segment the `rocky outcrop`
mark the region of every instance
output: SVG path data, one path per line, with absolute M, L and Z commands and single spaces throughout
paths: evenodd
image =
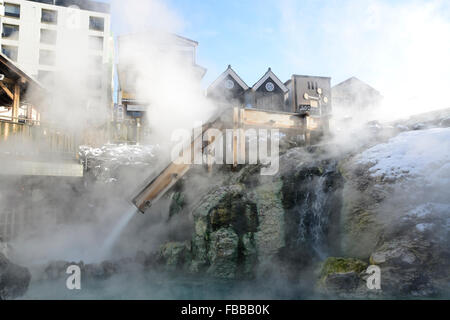
M 0 300 L 13 299 L 17 298 L 25 294 L 28 288 L 31 279 L 31 275 L 27 268 L 22 267 L 12 263 L 2 254 L 0 252 Z
M 346 182 L 343 194 L 344 204 L 342 214 L 342 249 L 345 254 L 362 259 L 380 267 L 381 271 L 381 285 L 383 294 L 393 297 L 437 297 L 448 296 L 450 285 L 448 264 L 450 260 L 450 204 L 447 190 L 450 183 L 448 161 L 448 139 L 444 138 L 450 134 L 449 129 L 429 129 L 429 130 L 405 132 L 386 143 L 378 145 L 351 158 L 340 167 Z
M 218 230 L 211 233 L 210 235 L 210 239 L 208 255 L 208 259 L 210 266 L 207 271 L 207 273 L 219 278 L 232 279 L 236 276 L 238 257 L 238 250 L 239 238 L 235 231 L 230 227 L 223 227 Z
M 191 241 L 189 272 L 196 274 L 204 272 L 213 277 L 229 279 L 242 278 L 264 277 L 269 274 L 279 274 L 280 260 L 283 267 L 291 263 L 296 264 L 300 259 L 304 265 L 311 263 L 310 258 L 322 254 L 329 243 L 334 243 L 335 232 L 328 226 L 334 223 L 339 216 L 340 200 L 339 192 L 341 179 L 337 169 L 337 162 L 309 153 L 305 148 L 294 148 L 286 152 L 280 159 L 281 166 L 279 172 L 272 176 L 260 176 L 260 166 L 241 166 L 235 171 L 226 171 L 228 178 L 219 186 L 207 191 L 190 212 L 193 218 L 194 230 Z M 184 191 L 180 188 L 173 195 L 170 210 L 180 207 L 176 203 Z M 188 203 L 186 207 L 192 206 Z
M 317 282 L 318 291 L 326 295 L 341 297 L 345 297 L 350 294 L 355 294 L 356 292 L 363 293 L 366 291 L 364 278 L 368 264 L 357 259 L 349 258 L 340 258 L 330 257 L 323 262 L 320 267 L 318 284 Z

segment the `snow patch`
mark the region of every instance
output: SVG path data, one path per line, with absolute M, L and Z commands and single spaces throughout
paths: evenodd
M 402 178 L 419 178 L 424 180 L 424 183 L 441 185 L 446 186 L 450 185 L 450 128 L 435 128 L 427 130 L 403 132 L 391 139 L 386 143 L 377 145 L 365 151 L 356 158 L 357 164 L 367 164 L 371 165 L 369 171 L 372 177 L 383 177 L 396 180 Z

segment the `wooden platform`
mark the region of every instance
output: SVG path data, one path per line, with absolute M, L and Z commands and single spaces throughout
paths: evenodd
M 7 175 L 30 176 L 41 176 L 64 177 L 83 177 L 83 166 L 75 161 L 48 162 L 44 162 L 21 160 L 10 160 L 5 161 L 2 158 L 2 170 L 0 170 L 0 175 Z
M 273 129 L 279 129 L 285 131 L 290 131 L 294 134 L 304 134 L 306 139 L 310 130 L 320 130 L 320 123 L 319 119 L 309 119 L 306 114 L 291 113 L 283 112 L 277 112 L 265 110 L 240 108 L 237 107 L 228 109 L 214 120 L 203 126 L 203 133 L 210 128 L 222 129 L 224 128 L 233 129 L 233 162 L 235 167 L 238 163 L 238 160 L 245 151 L 245 135 L 237 133 L 248 128 Z M 159 174 L 142 187 L 132 201 L 142 213 L 156 201 L 162 197 L 179 179 L 189 171 L 191 164 L 184 164 L 180 157 L 178 160 L 171 163 Z M 211 142 L 203 145 L 203 135 L 193 136 L 189 148 L 192 150 L 185 150 L 192 155 L 195 146 L 202 145 L 205 149 Z M 224 123 L 223 119 L 232 119 L 229 123 Z

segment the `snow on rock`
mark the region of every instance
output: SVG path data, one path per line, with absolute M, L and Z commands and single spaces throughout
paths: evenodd
M 95 148 L 88 146 L 79 146 L 79 154 L 82 159 L 95 159 L 115 162 L 119 162 L 122 164 L 138 164 L 152 162 L 153 158 L 155 157 L 159 147 L 158 145 L 138 145 L 116 144 L 107 144 L 99 148 Z
M 160 149 L 159 145 L 141 145 L 111 144 L 107 144 L 99 148 L 95 148 L 87 146 L 79 146 L 79 156 L 84 165 L 86 171 L 91 173 L 96 179 L 105 183 L 114 183 L 118 181 L 117 176 L 119 169 L 123 167 L 136 168 L 148 168 L 156 163 Z
M 450 186 L 450 128 L 434 128 L 426 130 L 404 132 L 391 139 L 386 143 L 377 145 L 365 151 L 357 157 L 356 161 L 360 164 L 368 164 L 371 166 L 369 170 L 371 176 L 386 179 L 397 180 L 403 178 L 417 178 L 423 180 L 424 183 L 437 185 Z

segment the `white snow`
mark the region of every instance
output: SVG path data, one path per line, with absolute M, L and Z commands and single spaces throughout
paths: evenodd
M 112 162 L 119 162 L 127 164 L 138 164 L 147 163 L 149 159 L 156 157 L 156 153 L 159 149 L 159 145 L 138 145 L 116 144 L 107 144 L 99 148 L 95 148 L 88 146 L 79 146 L 79 153 L 82 158 L 90 158 L 106 160 Z
M 373 177 L 382 177 L 391 178 L 396 180 L 402 178 L 420 178 L 427 184 L 441 185 L 448 188 L 450 185 L 450 128 L 435 128 L 426 130 L 404 132 L 391 139 L 386 143 L 377 145 L 365 151 L 356 158 L 357 163 L 364 164 L 371 164 L 369 171 Z

